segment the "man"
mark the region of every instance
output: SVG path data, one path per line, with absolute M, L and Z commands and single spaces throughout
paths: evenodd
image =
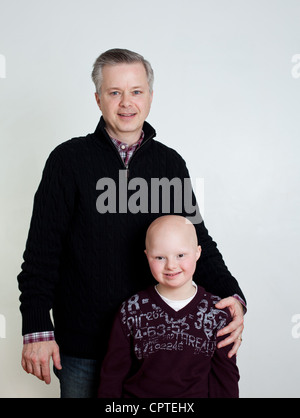
M 245 299 L 236 281 L 229 272 L 216 245 L 208 234 L 202 219 L 186 210 L 186 201 L 188 194 L 180 196 L 170 193 L 166 203 L 165 194 L 157 189 L 155 193 L 150 190 L 154 180 L 161 179 L 171 182 L 178 178 L 183 186 L 189 177 L 185 163 L 178 153 L 155 140 L 155 130 L 145 121 L 149 113 L 153 96 L 153 71 L 149 63 L 140 55 L 127 50 L 114 49 L 103 53 L 95 62 L 92 77 L 96 87 L 95 97 L 102 114 L 95 132 L 83 138 L 75 138 L 58 146 L 49 156 L 35 198 L 31 223 L 21 272 L 18 277 L 23 325 L 24 346 L 22 356 L 23 369 L 49 384 L 50 380 L 49 362 L 52 357 L 56 373 L 60 380 L 62 397 L 96 397 L 100 364 L 105 354 L 113 316 L 123 300 L 150 284 L 153 280 L 143 253 L 145 233 L 150 223 L 157 217 L 168 212 L 194 216 L 198 240 L 202 248 L 202 256 L 194 276 L 195 280 L 210 292 L 225 298 L 217 305 L 221 309 L 228 306 L 234 319 L 220 334 L 230 334 L 221 345 L 234 343 L 230 356 L 236 352 L 240 345 L 243 328 L 243 306 Z M 49 316 L 53 308 L 54 326 Z M 141 191 L 134 190 L 134 185 L 139 185 Z

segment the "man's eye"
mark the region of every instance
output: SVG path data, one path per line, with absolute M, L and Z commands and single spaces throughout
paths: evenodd
M 134 93 L 132 94 L 137 95 L 139 95 L 143 92 L 136 90 L 132 92 Z
M 110 93 L 112 96 L 116 96 L 120 94 L 118 93 L 120 92 L 114 91 Z

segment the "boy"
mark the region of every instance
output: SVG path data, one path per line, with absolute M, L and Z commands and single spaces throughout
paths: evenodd
M 215 348 L 220 339 L 216 337 L 217 331 L 227 325 L 231 320 L 229 309 L 219 310 L 213 306 L 221 299 L 207 292 L 193 282 L 193 276 L 201 251 L 193 224 L 181 216 L 167 215 L 156 219 L 148 229 L 146 239 L 146 254 L 152 274 L 158 284 L 136 294 L 122 304 L 113 326 L 108 351 L 102 367 L 98 396 L 106 398 L 116 397 L 135 398 L 162 397 L 169 398 L 238 397 L 238 385 L 239 375 L 235 356 L 229 359 L 227 355 L 231 347 Z

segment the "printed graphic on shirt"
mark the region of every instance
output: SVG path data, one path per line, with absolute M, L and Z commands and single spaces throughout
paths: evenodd
M 217 331 L 225 326 L 227 319 L 227 313 L 216 309 L 204 298 L 198 303 L 196 311 L 185 316 L 177 319 L 172 316 L 161 307 L 153 303 L 148 298 L 142 299 L 137 293 L 123 304 L 121 309 L 122 321 L 126 327 L 129 335 L 133 338 L 135 353 L 138 359 L 146 358 L 150 355 L 159 351 L 181 351 L 187 348 L 191 350 L 194 355 L 203 354 L 207 356 L 212 356 L 216 348 L 216 335 Z M 216 297 L 216 302 L 220 299 Z

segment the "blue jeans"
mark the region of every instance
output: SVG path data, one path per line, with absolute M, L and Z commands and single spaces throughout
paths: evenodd
M 98 388 L 100 373 L 100 362 L 92 359 L 84 359 L 61 355 L 61 363 L 63 369 L 59 370 L 54 367 L 54 372 L 60 382 L 61 398 L 96 398 Z

